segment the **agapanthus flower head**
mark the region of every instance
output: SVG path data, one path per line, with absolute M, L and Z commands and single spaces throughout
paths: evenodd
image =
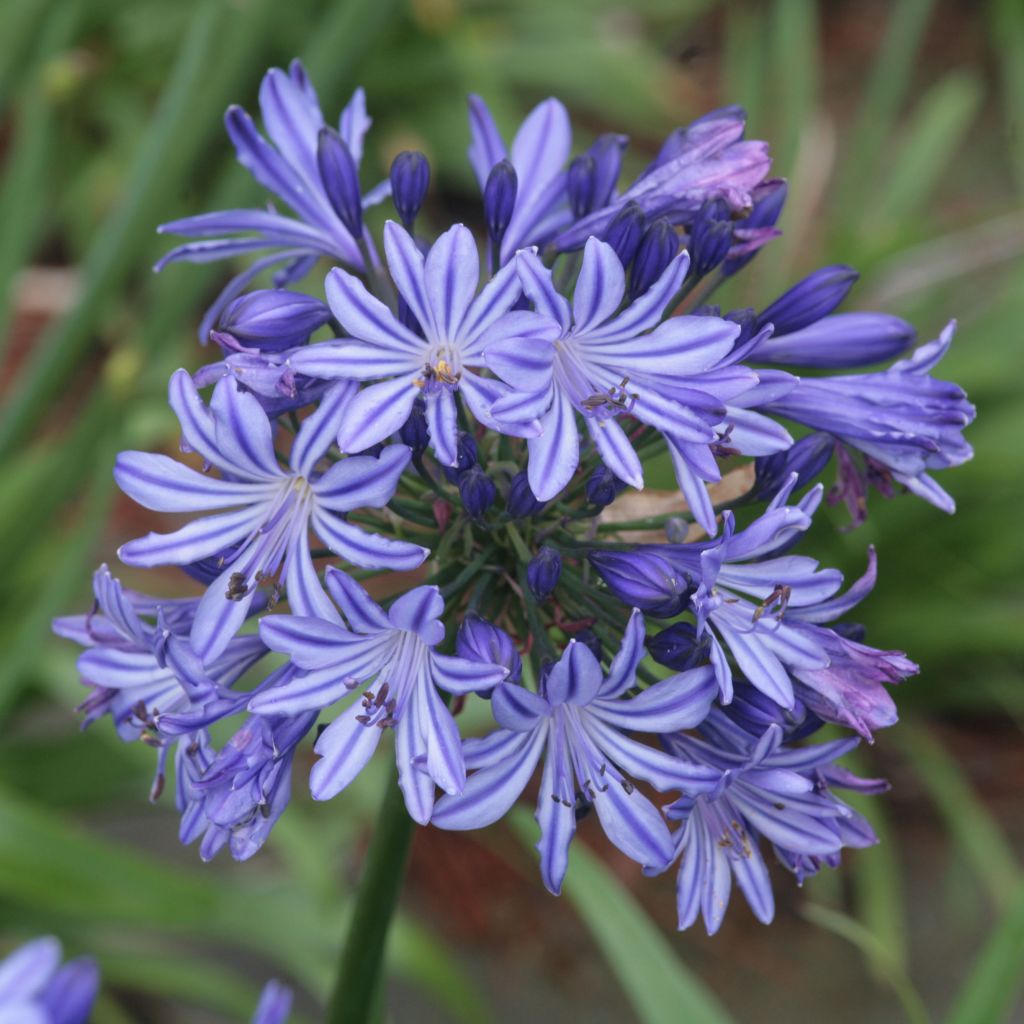
M 60 942 L 56 938 L 48 936 L 35 939 L 18 948 L 0 962 L 0 1020 L 7 1024 L 88 1024 L 99 986 L 99 970 L 91 958 L 81 957 L 61 964 L 62 950 Z
M 622 646 L 605 675 L 593 653 L 583 644 L 571 640 L 560 660 L 547 671 L 540 694 L 506 682 L 494 688 L 491 704 L 499 730 L 484 739 L 464 741 L 465 762 L 471 773 L 462 793 L 441 798 L 431 821 L 441 828 L 461 830 L 483 827 L 501 818 L 529 782 L 543 753 L 544 769 L 537 805 L 542 877 L 550 891 L 559 893 L 567 866 L 568 849 L 580 810 L 592 805 L 609 840 L 641 865 L 664 870 L 673 855 L 668 830 L 659 810 L 633 784 L 638 778 L 661 790 L 707 791 L 715 786 L 720 774 L 713 768 L 685 764 L 629 737 L 626 732 L 652 733 L 692 727 L 705 717 L 714 693 L 712 674 L 705 668 L 667 678 L 632 698 L 622 696 L 635 682 L 637 665 L 643 656 L 643 617 L 636 610 L 629 621 Z
M 431 178 L 423 153 L 401 152 L 381 185 L 364 192 L 365 97 L 358 89 L 336 126 L 328 123 L 300 64 L 266 73 L 259 96 L 266 139 L 240 107 L 228 110 L 227 126 L 243 165 L 290 209 L 223 210 L 163 226 L 191 237 L 160 263 L 263 254 L 221 292 L 199 327 L 219 358 L 170 382 L 187 462 L 135 451 L 119 455 L 114 474 L 123 490 L 152 511 L 190 516 L 186 524 L 123 544 L 120 558 L 136 567 L 176 565 L 197 585 L 192 597 L 164 601 L 127 590 L 101 567 L 91 614 L 57 620 L 55 631 L 80 643 L 87 723 L 109 712 L 122 738 L 158 747 L 157 786 L 174 749 L 182 836 L 208 860 L 224 848 L 240 861 L 259 851 L 287 806 L 303 743 L 318 755 L 308 783 L 318 801 L 343 792 L 392 732 L 398 781 L 411 819 L 459 831 L 496 822 L 525 791 L 543 760 L 536 813 L 543 884 L 559 892 L 576 823 L 592 809 L 610 841 L 651 874 L 679 858 L 679 921 L 719 928 L 733 877 L 762 921 L 774 912 L 762 843 L 800 880 L 875 839 L 870 827 L 834 791 L 881 792 L 881 780 L 859 780 L 835 762 L 859 739 L 803 745 L 825 722 L 869 740 L 898 717 L 890 688 L 918 670 L 902 651 L 875 649 L 847 615 L 874 587 L 877 560 L 844 591 L 843 575 L 797 550 L 825 493 L 816 480 L 835 455 L 839 481 L 829 494 L 862 519 L 869 485 L 889 495 L 900 485 L 951 511 L 952 501 L 929 474 L 971 457 L 962 432 L 975 413 L 960 388 L 932 376 L 953 331 L 905 356 L 914 328 L 885 312 L 836 312 L 857 276 L 841 263 L 813 272 L 763 309 L 720 310 L 712 293 L 775 237 L 788 185 L 770 177 L 766 143 L 744 139 L 745 112 L 725 106 L 673 132 L 636 178 L 619 184 L 627 136 L 608 132 L 575 152 L 567 109 L 553 97 L 536 105 L 506 145 L 482 99 L 470 98 L 470 161 L 480 189 L 479 235 L 458 223 L 430 238 L 420 214 Z M 668 456 L 680 493 L 666 515 L 611 508 L 626 486 L 643 487 L 646 462 Z M 261 1000 L 257 1024 L 281 1024 L 291 995 L 272 985 Z M 479 739 L 459 732 L 484 697 L 496 730 Z M 297 284 L 323 258 L 326 304 Z M 365 210 L 390 195 L 398 220 L 382 225 Z M 726 474 L 735 458 L 755 459 L 750 490 L 735 494 L 750 469 Z M 635 543 L 637 531 L 664 527 L 664 543 Z M 248 670 L 266 655 L 274 666 L 250 686 Z M 646 787 L 673 794 L 666 814 Z M 247 290 L 271 267 L 274 287 Z M 863 369 L 904 355 L 886 370 Z

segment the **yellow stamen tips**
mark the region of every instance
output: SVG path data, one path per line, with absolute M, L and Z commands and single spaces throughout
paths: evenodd
M 426 385 L 426 380 L 423 378 L 416 378 L 413 382 L 414 387 L 418 389 L 423 389 Z

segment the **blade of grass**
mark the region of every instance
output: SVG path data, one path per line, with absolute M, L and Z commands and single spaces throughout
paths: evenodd
M 890 12 L 882 44 L 872 64 L 856 119 L 847 135 L 848 143 L 843 152 L 844 168 L 837 209 L 851 211 L 851 216 L 858 216 L 862 206 L 877 186 L 877 176 L 869 172 L 876 163 L 895 128 L 897 116 L 908 91 L 912 73 L 916 65 L 915 56 L 934 6 L 934 0 L 902 0 L 889 6 Z
M 40 236 L 47 211 L 52 207 L 48 171 L 53 159 L 56 114 L 47 84 L 47 62 L 52 55 L 65 47 L 75 32 L 81 9 L 78 2 L 69 2 L 60 5 L 46 21 L 31 82 L 15 113 L 15 134 L 6 157 L 6 168 L 0 188 L 0 222 L 5 226 L 0 238 L 0 361 L 5 350 L 5 338 L 9 339 L 8 314 L 12 280 L 19 266 L 28 259 Z
M 199 7 L 158 108 L 129 175 L 124 201 L 101 228 L 84 264 L 81 296 L 74 310 L 39 339 L 0 418 L 0 456 L 6 455 L 20 443 L 45 415 L 48 404 L 72 372 L 92 341 L 97 321 L 117 289 L 138 266 L 139 252 L 150 242 L 154 226 L 179 190 L 178 184 L 199 156 L 204 139 L 217 127 L 217 117 L 237 87 L 238 80 L 252 72 L 251 57 L 270 0 L 258 0 L 241 13 L 224 0 L 208 0 Z
M 988 894 L 994 907 L 1001 909 L 1009 898 L 1020 890 L 1021 875 L 1019 863 L 1001 830 L 972 789 L 956 763 L 926 727 L 906 721 L 893 734 L 916 771 L 916 776 L 927 791 L 944 820 L 952 838 L 959 846 L 973 869 L 981 886 Z
M 732 1018 L 713 993 L 678 958 L 669 942 L 616 877 L 579 841 L 570 849 L 570 864 L 565 883 L 565 893 L 584 923 L 627 996 L 641 1024 L 727 1024 Z M 532 846 L 536 839 L 537 825 L 525 808 L 515 808 L 509 818 L 513 830 L 525 845 Z
M 995 1024 L 1000 1021 L 1008 1021 L 1011 1008 L 1024 987 L 1024 889 L 1019 889 L 993 929 L 972 965 L 966 980 L 959 990 L 945 1020 L 945 1024 Z
M 930 1024 L 931 1018 L 921 997 L 900 963 L 892 956 L 886 944 L 861 923 L 846 914 L 818 904 L 806 903 L 801 910 L 802 915 L 814 924 L 843 938 L 858 948 L 869 962 L 877 964 L 885 980 L 898 998 L 909 1024 Z
M 959 70 L 950 73 L 925 93 L 915 109 L 905 129 L 896 161 L 884 178 L 875 181 L 874 223 L 895 220 L 906 223 L 924 211 L 941 176 L 960 147 L 983 98 L 983 89 L 980 80 L 973 72 Z

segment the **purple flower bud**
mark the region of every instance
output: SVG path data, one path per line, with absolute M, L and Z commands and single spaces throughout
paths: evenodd
M 304 344 L 315 330 L 327 323 L 331 316 L 330 310 L 323 302 L 309 295 L 280 289 L 265 289 L 247 293 L 234 300 L 223 312 L 211 337 L 217 342 L 216 333 L 228 333 L 243 347 L 258 348 L 264 351 L 279 351 Z
M 605 465 L 600 465 L 594 471 L 585 484 L 585 492 L 588 502 L 599 508 L 603 508 L 613 502 L 618 495 L 627 485 L 612 473 Z
M 558 583 L 562 568 L 562 561 L 558 552 L 545 544 L 538 552 L 527 566 L 527 582 L 532 593 L 537 600 L 544 601 L 552 594 Z
M 620 174 L 624 152 L 628 142 L 628 136 L 614 133 L 605 133 L 598 137 L 587 151 L 587 155 L 593 158 L 595 164 L 592 209 L 599 209 L 609 204 Z
M 634 550 L 630 552 L 610 551 L 591 552 L 588 559 L 616 597 L 628 606 L 635 607 L 655 617 L 670 618 L 680 613 L 687 605 L 694 588 L 689 577 L 671 566 L 665 559 L 651 552 Z
M 720 199 L 710 199 L 703 204 L 696 217 L 691 228 L 689 250 L 691 259 L 690 274 L 695 278 L 701 278 L 721 264 L 727 256 L 733 239 L 733 228 L 730 209 L 727 203 Z
M 663 273 L 678 253 L 680 245 L 678 234 L 667 218 L 661 217 L 649 225 L 640 242 L 630 276 L 629 298 L 633 299 L 647 292 L 650 287 Z
M 317 152 L 317 164 L 325 193 L 333 209 L 352 236 L 358 239 L 363 233 L 362 204 L 357 167 L 345 142 L 337 132 L 325 125 L 320 129 Z
M 476 442 L 469 433 L 460 431 L 457 440 L 457 461 L 455 466 L 445 466 L 441 468 L 450 483 L 456 483 L 464 472 L 477 464 L 478 454 Z
M 781 728 L 786 742 L 790 743 L 802 739 L 818 730 L 822 724 L 821 720 L 807 709 L 801 700 L 797 699 L 792 709 L 782 708 L 772 699 L 744 680 L 735 680 L 733 700 L 722 708 L 725 716 L 753 737 L 760 737 L 772 724 Z
M 755 459 L 755 491 L 757 500 L 767 501 L 774 497 L 784 485 L 788 484 L 792 474 L 797 472 L 797 480 L 794 489 L 802 488 L 818 475 L 830 461 L 835 443 L 831 435 L 821 432 L 814 432 L 800 439 L 788 450 Z
M 763 362 L 828 369 L 860 367 L 888 360 L 906 350 L 915 339 L 916 333 L 912 325 L 899 317 L 877 312 L 847 312 L 827 316 L 801 329 L 780 336 L 774 334 L 758 344 L 751 357 Z
M 421 398 L 417 398 L 414 402 L 408 418 L 399 431 L 400 440 L 413 451 L 413 457 L 417 458 L 425 452 L 429 444 L 429 432 L 425 412 L 425 401 Z
M 483 194 L 485 219 L 490 237 L 496 244 L 501 242 L 512 216 L 515 206 L 518 184 L 518 180 L 516 170 L 507 158 L 495 164 L 491 170 L 486 182 Z
M 642 208 L 637 202 L 629 201 L 614 217 L 605 231 L 604 240 L 613 248 L 624 267 L 630 264 L 637 252 L 644 231 L 646 218 Z
M 497 491 L 494 483 L 479 466 L 473 466 L 460 474 L 458 480 L 459 493 L 467 513 L 474 520 L 481 519 L 493 503 L 496 497 Z
M 780 217 L 787 195 L 788 188 L 785 179 L 769 179 L 751 191 L 754 201 L 750 214 L 737 224 L 738 228 L 753 230 L 774 227 Z M 727 277 L 733 275 L 749 263 L 759 249 L 755 249 L 726 260 L 722 267 L 722 274 Z
M 484 664 L 500 665 L 510 672 L 505 681 L 509 683 L 519 683 L 522 672 L 522 662 L 514 643 L 508 633 L 471 611 L 466 614 L 456 636 L 456 656 Z M 480 696 L 489 696 L 492 690 L 476 691 Z
M 595 158 L 589 154 L 583 154 L 573 160 L 569 167 L 567 179 L 567 190 L 571 210 L 575 218 L 581 218 L 593 211 L 597 164 Z
M 773 337 L 777 337 L 797 331 L 814 323 L 830 313 L 843 301 L 860 275 L 848 266 L 837 265 L 821 268 L 809 275 L 782 295 L 761 312 L 756 325 L 758 330 L 770 323 L 774 325 Z
M 430 182 L 430 167 L 425 155 L 417 151 L 404 151 L 397 155 L 391 165 L 390 176 L 393 204 L 404 226 L 410 231 L 424 200 Z
M 507 505 L 507 512 L 515 519 L 523 519 L 537 515 L 544 507 L 545 503 L 538 501 L 529 485 L 527 472 L 524 470 L 515 475 L 511 481 L 508 494 Z
M 695 626 L 685 622 L 678 622 L 670 625 L 647 640 L 646 646 L 652 657 L 660 664 L 680 672 L 694 668 L 706 663 L 710 655 L 710 640 L 708 636 L 698 637 Z

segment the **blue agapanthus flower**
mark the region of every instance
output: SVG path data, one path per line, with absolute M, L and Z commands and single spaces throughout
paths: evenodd
M 408 817 L 458 831 L 498 822 L 542 770 L 536 805 L 542 881 L 560 891 L 572 838 L 590 809 L 611 842 L 651 874 L 679 863 L 679 923 L 719 928 L 734 878 L 759 918 L 769 920 L 774 906 L 763 845 L 799 880 L 875 837 L 835 791 L 881 792 L 881 780 L 857 780 L 836 760 L 898 719 L 891 688 L 918 670 L 902 651 L 874 649 L 847 615 L 875 586 L 877 558 L 852 585 L 799 548 L 826 491 L 818 479 L 834 456 L 840 478 L 830 494 L 864 519 L 867 487 L 908 490 L 951 512 L 952 500 L 931 475 L 971 457 L 964 432 L 975 412 L 958 386 L 933 377 L 953 330 L 914 350 L 915 328 L 884 311 L 837 312 L 858 276 L 842 263 L 814 270 L 765 307 L 721 311 L 713 297 L 774 239 L 789 186 L 770 172 L 767 144 L 744 138 L 744 111 L 728 106 L 671 133 L 633 181 L 620 182 L 627 136 L 613 132 L 578 144 L 565 106 L 547 98 L 505 136 L 479 96 L 470 98 L 470 163 L 481 193 L 478 211 L 458 224 L 444 218 L 423 153 L 400 152 L 380 186 L 362 91 L 330 125 L 300 64 L 267 72 L 258 96 L 266 138 L 237 106 L 226 117 L 241 163 L 288 208 L 215 211 L 163 226 L 189 237 L 160 264 L 262 254 L 228 283 L 199 326 L 218 351 L 194 376 L 180 369 L 169 384 L 187 461 L 135 451 L 118 456 L 114 476 L 127 494 L 152 511 L 190 517 L 120 547 L 130 567 L 180 566 L 185 596 L 155 599 L 122 587 L 104 566 L 95 576 L 93 613 L 56 620 L 55 630 L 80 644 L 86 723 L 109 713 L 121 737 L 157 748 L 157 792 L 173 750 L 182 840 L 244 861 L 263 847 L 290 801 L 294 774 L 306 771 L 316 800 L 341 794 L 381 747 L 391 744 Z M 679 493 L 664 515 L 655 506 L 624 511 L 652 459 L 673 468 Z M 271 987 L 261 1003 L 261 1024 L 282 1020 L 290 997 Z M 823 744 L 807 743 L 825 722 L 858 735 Z M 482 738 L 462 724 L 494 720 Z M 648 786 L 675 801 L 660 807 Z
M 54 937 L 47 936 L 30 941 L 0 961 L 0 1024 L 88 1024 L 99 987 L 99 971 L 94 961 L 86 956 L 63 963 L 61 943 Z
M 803 747 L 783 747 L 783 729 L 772 723 L 757 740 L 735 730 L 739 742 L 732 748 L 684 735 L 666 736 L 666 748 L 691 763 L 711 766 L 721 771 L 721 784 L 711 793 L 683 797 L 667 809 L 668 816 L 683 823 L 675 838 L 678 857 L 677 908 L 679 929 L 689 928 L 701 915 L 709 935 L 718 931 L 729 902 L 732 880 L 737 884 L 755 916 L 766 925 L 774 917 L 774 895 L 760 844 L 762 839 L 771 844 L 782 862 L 791 867 L 816 865 L 835 862 L 843 847 L 865 847 L 877 841 L 866 820 L 832 794 L 821 772 L 857 744 L 853 739 Z
M 499 730 L 484 739 L 464 741 L 466 766 L 474 770 L 461 793 L 441 798 L 431 821 L 441 828 L 463 830 L 483 827 L 501 819 L 528 784 L 542 755 L 545 761 L 535 816 L 541 829 L 539 848 L 543 881 L 549 890 L 558 894 L 567 868 L 568 849 L 580 811 L 592 805 L 609 840 L 641 865 L 663 869 L 672 857 L 668 829 L 659 811 L 631 780 L 640 779 L 660 790 L 705 791 L 716 785 L 720 773 L 705 767 L 685 764 L 629 737 L 627 732 L 656 733 L 693 727 L 705 718 L 714 694 L 713 674 L 706 667 L 671 677 L 630 698 L 622 696 L 635 684 L 637 666 L 643 655 L 643 617 L 637 609 L 626 628 L 623 645 L 604 674 L 594 653 L 573 639 L 559 661 L 546 672 L 539 694 L 508 683 L 495 687 L 491 703 Z
M 387 730 L 394 729 L 400 783 L 410 815 L 423 825 L 430 820 L 435 784 L 448 793 L 461 793 L 466 778 L 457 727 L 437 688 L 458 695 L 491 688 L 507 676 L 506 668 L 442 654 L 434 649 L 444 638 L 444 601 L 436 587 L 416 587 L 400 597 L 385 612 L 355 580 L 337 568 L 327 572 L 327 585 L 342 614 L 316 617 L 280 616 L 261 620 L 262 639 L 273 649 L 287 654 L 298 673 L 252 698 L 250 709 L 262 715 L 284 716 L 326 709 L 365 684 L 376 682 L 376 692 L 369 688 L 321 733 L 314 748 L 321 758 L 310 773 L 313 797 L 326 800 L 343 790 L 364 767 Z
M 252 396 L 225 379 L 216 386 L 209 407 L 204 406 L 186 371 L 177 371 L 171 382 L 171 404 L 178 416 L 186 445 L 222 472 L 220 478 L 202 474 L 161 454 L 126 452 L 119 455 L 114 474 L 121 489 L 145 507 L 162 512 L 201 512 L 235 507 L 234 511 L 203 517 L 170 534 L 154 533 L 123 545 L 118 554 L 129 566 L 186 565 L 215 555 L 223 566 L 197 607 L 190 634 L 196 652 L 206 660 L 220 655 L 247 616 L 259 586 L 281 574 L 293 608 L 314 615 L 328 604 L 315 571 L 309 548 L 309 528 L 334 552 L 362 567 L 405 569 L 421 564 L 428 551 L 420 546 L 373 535 L 345 521 L 343 514 L 364 507 L 381 507 L 390 500 L 411 454 L 404 445 L 391 445 L 376 457 L 364 456 L 341 460 L 322 471 L 317 468 L 331 444 L 353 394 L 347 385 L 337 385 L 297 433 L 287 468 L 277 462 L 270 419 Z
M 261 83 L 259 101 L 268 143 L 244 109 L 233 105 L 225 114 L 225 125 L 240 162 L 259 184 L 273 193 L 295 213 L 294 217 L 279 213 L 273 207 L 229 210 L 183 218 L 159 226 L 160 232 L 196 238 L 173 249 L 156 264 L 157 271 L 174 262 L 206 263 L 264 250 L 272 250 L 230 281 L 205 315 L 198 334 L 204 344 L 221 311 L 237 298 L 262 271 L 281 265 L 274 281 L 281 287 L 304 277 L 322 256 L 362 269 L 367 259 L 374 260 L 368 233 L 353 229 L 352 216 L 337 199 L 346 172 L 354 178 L 362 160 L 365 136 L 371 125 L 363 90 L 358 88 L 339 119 L 337 132 L 326 123 L 314 88 L 299 60 L 294 60 L 287 72 L 272 67 Z M 385 201 L 391 188 L 387 179 L 356 200 L 359 210 Z
M 477 293 L 480 278 L 479 257 L 471 231 L 457 224 L 440 237 L 424 258 L 410 235 L 396 223 L 388 222 L 383 229 L 388 266 L 399 293 L 418 324 L 419 334 L 403 324 L 380 300 L 373 297 L 358 278 L 338 268 L 329 273 L 326 284 L 329 304 L 348 337 L 335 343 L 310 346 L 292 355 L 291 366 L 310 377 L 378 381 L 355 396 L 340 424 L 338 442 L 342 451 L 361 451 L 396 432 L 407 421 L 416 399 L 422 395 L 432 447 L 442 465 L 457 465 L 456 393 L 481 423 L 509 434 L 535 433 L 531 424 L 519 428 L 498 422 L 491 409 L 510 389 L 478 373 L 485 365 L 485 352 L 499 342 L 518 348 L 546 335 L 551 328 L 543 317 L 527 312 L 509 312 L 521 294 L 521 286 L 512 266 L 500 272 Z

